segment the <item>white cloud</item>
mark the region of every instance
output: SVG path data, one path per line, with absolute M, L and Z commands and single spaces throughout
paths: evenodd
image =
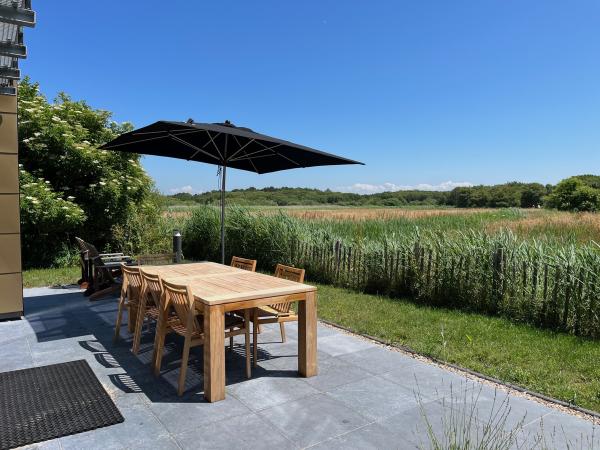
M 469 187 L 475 185 L 470 182 L 462 182 L 446 181 L 435 185 L 424 183 L 413 185 L 398 185 L 393 183 L 387 182 L 380 184 L 356 183 L 350 186 L 341 186 L 336 189 L 343 192 L 349 192 L 363 194 L 371 194 L 384 192 L 388 192 L 412 190 L 433 191 L 449 191 L 457 187 Z
M 184 193 L 193 193 L 194 191 L 193 187 L 191 185 L 187 185 L 185 186 L 168 189 L 171 194 Z

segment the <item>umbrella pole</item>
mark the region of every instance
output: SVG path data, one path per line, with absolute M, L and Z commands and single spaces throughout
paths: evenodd
M 226 175 L 226 166 L 223 164 L 222 169 L 221 177 L 222 175 L 221 184 L 221 263 L 225 265 L 225 197 Z

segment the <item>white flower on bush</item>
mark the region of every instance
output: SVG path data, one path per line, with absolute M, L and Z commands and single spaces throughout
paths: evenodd
M 101 186 L 105 186 L 106 184 L 106 182 L 102 181 L 99 182 L 99 183 Z
M 94 184 L 90 184 L 89 187 L 92 188 L 96 187 L 98 185 Z
M 73 196 L 68 196 L 67 199 L 71 201 L 75 199 L 75 197 Z
M 54 116 L 54 114 L 51 119 L 52 121 L 57 122 L 61 122 L 61 120 L 58 116 Z
M 38 137 L 42 134 L 39 132 L 35 132 L 34 135 L 36 137 Z

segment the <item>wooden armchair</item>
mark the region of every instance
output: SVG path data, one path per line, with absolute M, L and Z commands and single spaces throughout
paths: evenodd
M 285 301 L 276 304 L 254 308 L 252 319 L 253 323 L 253 342 L 254 364 L 256 367 L 257 361 L 257 345 L 259 328 L 261 324 L 275 323 L 279 323 L 282 342 L 286 342 L 285 327 L 285 322 L 298 321 L 298 317 L 291 307 L 292 301 Z M 275 271 L 275 276 L 281 278 L 300 283 L 304 283 L 305 270 L 278 264 Z
M 99 253 L 95 246 L 87 242 L 80 238 L 76 237 L 76 241 L 80 250 L 80 262 L 82 269 L 82 276 L 78 283 L 83 287 L 84 285 L 86 289 L 85 295 L 91 295 L 90 299 L 94 300 L 104 295 L 110 294 L 114 292 L 118 292 L 120 284 L 114 279 L 121 275 L 120 266 L 122 262 L 131 263 L 134 259 L 121 253 Z
M 189 356 L 190 347 L 204 345 L 203 316 L 196 306 L 193 294 L 189 286 L 180 285 L 161 280 L 164 296 L 163 314 L 171 309 L 175 313 L 168 320 L 168 328 L 178 334 L 184 337 L 184 345 L 177 391 L 179 396 L 183 395 Z M 246 334 L 246 374 L 249 379 L 251 374 L 250 352 L 249 311 L 246 310 L 245 318 L 241 319 L 233 316 L 226 316 L 225 329 L 230 331 L 225 332 L 225 337 L 241 334 Z M 157 332 L 157 343 L 155 365 L 155 374 L 159 374 L 164 344 L 164 335 L 167 327 L 163 326 Z
M 142 284 L 142 279 L 140 273 L 139 267 L 131 266 L 126 266 L 123 262 L 121 268 L 123 275 L 123 281 L 121 285 L 121 292 L 119 302 L 115 331 L 113 340 L 115 344 L 120 337 L 120 330 L 123 311 L 126 307 L 128 311 L 128 331 L 132 334 L 135 330 L 135 325 L 138 312 L 139 301 Z

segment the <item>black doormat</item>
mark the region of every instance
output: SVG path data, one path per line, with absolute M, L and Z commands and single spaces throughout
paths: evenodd
M 123 417 L 85 360 L 70 362 L 7 372 L 0 372 L 0 449 L 8 449 L 111 425 L 125 421 Z

